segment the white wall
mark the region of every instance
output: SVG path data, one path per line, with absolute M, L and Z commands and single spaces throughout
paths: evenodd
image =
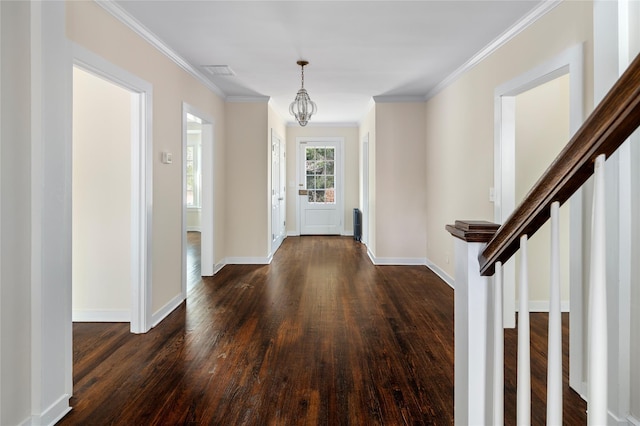
M 30 92 L 30 40 L 29 31 L 30 5 L 24 2 L 0 2 L 1 17 L 0 30 L 2 71 L 0 84 L 2 92 L 1 105 L 0 151 L 1 155 L 0 172 L 1 195 L 0 230 L 1 237 L 0 256 L 1 265 L 0 274 L 0 334 L 2 341 L 0 348 L 0 424 L 19 424 L 30 415 L 31 341 L 30 253 L 31 247 L 30 189 L 31 183 L 30 169 L 31 157 L 30 99 L 24 94 Z
M 358 142 L 359 150 L 359 164 L 361 165 L 359 175 L 359 190 L 360 194 L 359 201 L 359 206 L 363 212 L 368 208 L 368 236 L 367 247 L 372 253 L 376 253 L 376 236 L 374 226 L 371 224 L 376 224 L 376 175 L 375 171 L 376 153 L 375 149 L 376 143 L 376 129 L 375 125 L 376 119 L 376 107 L 372 100 L 370 107 L 361 122 L 359 130 L 359 138 Z M 361 174 L 364 169 L 363 162 L 364 161 L 362 147 L 362 142 L 367 135 L 368 137 L 369 146 L 368 155 L 368 165 L 369 203 L 365 206 L 362 196 L 362 186 L 365 177 Z
M 186 221 L 187 231 L 200 231 L 201 227 L 201 207 L 187 207 L 186 212 Z M 202 146 L 202 124 L 194 122 L 188 123 L 187 146 Z
M 73 80 L 73 232 L 73 321 L 130 321 L 131 305 L 131 94 L 126 90 L 78 68 L 74 67 Z

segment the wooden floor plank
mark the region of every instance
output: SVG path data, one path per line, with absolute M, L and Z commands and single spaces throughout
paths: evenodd
M 128 324 L 74 323 L 74 386 L 73 409 L 59 425 L 342 425 L 451 425 L 453 421 L 453 290 L 424 266 L 373 266 L 363 245 L 345 237 L 288 237 L 269 265 L 228 265 L 216 275 L 191 288 L 186 302 L 146 335 L 131 335 Z M 506 424 L 515 424 L 515 333 L 506 329 L 505 414 Z M 544 397 L 541 382 L 546 382 L 546 366 L 534 360 L 533 424 L 543 424 L 545 418 L 539 403 Z M 584 404 L 574 392 L 565 390 L 565 413 L 573 424 L 585 424 Z M 532 314 L 533 356 L 546 349 L 546 314 Z M 568 321 L 564 316 L 566 342 Z

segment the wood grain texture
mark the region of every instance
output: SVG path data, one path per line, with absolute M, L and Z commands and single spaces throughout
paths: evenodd
M 126 324 L 74 323 L 74 385 L 73 410 L 58 424 L 68 425 L 453 425 L 453 290 L 426 268 L 418 266 L 372 266 L 363 245 L 349 237 L 288 237 L 269 265 L 228 265 L 215 276 L 205 279 L 190 292 L 187 301 L 146 335 L 131 335 Z M 506 418 L 509 425 L 515 423 L 515 383 L 515 359 L 510 338 L 506 332 Z M 539 357 L 546 347 L 546 330 L 532 313 L 532 355 Z M 546 414 L 536 401 L 545 399 L 540 390 L 547 373 L 533 363 L 534 371 L 534 421 Z M 579 424 L 585 424 L 584 405 L 575 393 L 565 394 L 567 414 Z
M 454 225 L 446 225 L 446 230 L 453 236 L 467 242 L 478 242 L 485 243 L 491 240 L 500 225 L 491 222 L 485 221 L 456 220 Z
M 602 153 L 609 157 L 627 139 L 640 124 L 640 54 L 632 63 L 561 152 L 488 244 L 480 258 L 481 274 L 485 276 L 493 275 L 495 263 L 500 261 L 504 264 L 519 248 L 519 238 L 524 235 L 532 236 L 549 218 L 551 205 L 555 200 L 562 204 L 572 196 L 593 173 L 595 158 Z

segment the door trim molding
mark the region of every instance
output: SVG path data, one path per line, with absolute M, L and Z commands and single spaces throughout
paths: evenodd
M 344 197 L 345 190 L 344 185 L 344 166 L 345 162 L 344 155 L 344 137 L 308 137 L 296 137 L 296 179 L 297 185 L 295 189 L 296 205 L 296 235 L 301 235 L 301 214 L 300 197 L 297 193 L 299 186 L 303 181 L 303 177 L 301 176 L 300 151 L 302 143 L 315 142 L 325 143 L 327 142 L 336 143 L 338 146 L 340 158 L 338 167 L 340 174 L 336 179 L 336 186 L 339 184 L 338 198 L 340 202 L 340 209 L 342 210 L 338 235 L 344 235 L 345 214 Z
M 214 164 L 215 122 L 210 115 L 183 101 L 182 108 L 182 139 L 181 182 L 182 194 L 181 227 L 182 236 L 181 241 L 181 261 L 182 297 L 186 299 L 186 260 L 187 246 L 186 235 L 187 231 L 186 218 L 187 213 L 186 200 L 186 154 L 188 141 L 187 130 L 187 113 L 197 117 L 202 120 L 201 157 L 201 217 L 200 221 L 201 243 L 201 276 L 213 276 L 215 268 L 215 248 L 214 233 L 215 215 L 214 211 L 215 187 L 213 168 Z
M 152 84 L 113 64 L 78 44 L 72 43 L 73 65 L 109 81 L 134 93 L 132 97 L 132 159 L 131 163 L 132 179 L 131 208 L 131 242 L 132 246 L 131 265 L 132 292 L 131 333 L 146 333 L 151 327 L 151 309 L 152 267 L 151 263 L 152 237 L 152 197 L 153 191 L 152 166 L 153 162 L 152 153 Z

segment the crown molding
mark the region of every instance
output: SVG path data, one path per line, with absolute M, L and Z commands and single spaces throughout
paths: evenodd
M 409 95 L 403 96 L 384 95 L 380 96 L 374 96 L 373 99 L 375 103 L 410 103 L 425 102 L 425 97 L 418 95 Z
M 474 67 L 516 36 L 543 16 L 560 4 L 563 0 L 546 0 L 538 6 L 477 53 L 461 66 L 432 89 L 425 95 L 424 100 L 429 100 L 454 82 L 462 75 Z
M 226 102 L 243 103 L 267 103 L 271 100 L 269 96 L 230 96 L 226 97 Z
M 163 54 L 213 92 L 225 100 L 227 98 L 224 92 L 212 82 L 202 73 L 181 56 L 168 46 L 163 41 L 147 28 L 129 14 L 120 6 L 112 0 L 95 0 L 95 3 L 101 7 L 149 43 Z
M 310 128 L 308 127 L 321 128 L 355 128 L 359 127 L 359 123 L 355 122 L 310 122 L 304 127 Z M 290 121 L 286 123 L 286 127 L 299 127 L 298 123 L 294 121 Z

